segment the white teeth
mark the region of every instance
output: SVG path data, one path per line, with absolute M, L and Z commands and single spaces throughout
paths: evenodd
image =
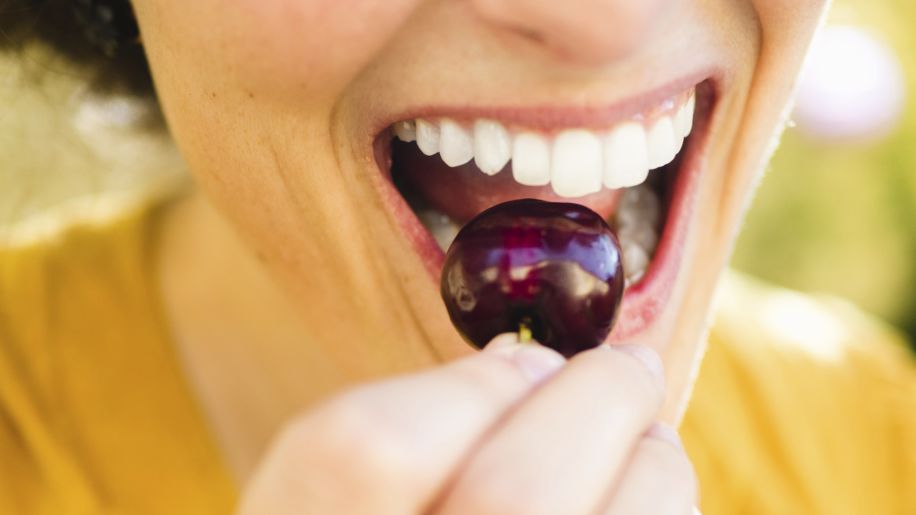
M 625 241 L 637 245 L 648 253 L 654 250 L 658 242 L 658 235 L 653 227 L 643 224 L 639 224 L 634 226 L 621 226 L 616 233 L 620 241 Z
M 461 228 L 456 224 L 446 215 L 432 209 L 422 209 L 417 212 L 418 218 L 424 226 L 428 229 L 440 248 L 445 252 Z
M 614 129 L 606 138 L 604 142 L 604 185 L 609 188 L 621 188 L 633 186 L 644 182 L 649 171 L 645 130 L 642 125 L 632 122 L 621 125 Z
M 680 137 L 675 135 L 674 125 L 670 116 L 662 116 L 654 123 L 647 133 L 647 144 L 649 168 L 654 169 L 659 168 L 671 162 L 677 153 Z
M 394 123 L 393 131 L 397 138 L 406 142 L 415 141 L 422 152 L 429 156 L 438 153 L 446 164 L 452 167 L 464 165 L 473 159 L 477 168 L 486 175 L 494 175 L 511 163 L 513 179 L 520 184 L 528 186 L 542 186 L 550 184 L 557 195 L 565 197 L 579 197 L 600 191 L 602 187 L 613 189 L 628 188 L 644 183 L 650 171 L 669 164 L 682 149 L 685 137 L 691 133 L 696 100 L 692 90 L 680 103 L 671 98 L 658 107 L 664 114 L 651 117 L 648 125 L 637 121 L 625 121 L 607 130 L 565 129 L 553 135 L 528 131 L 511 132 L 502 123 L 488 119 L 475 120 L 470 126 L 448 118 L 433 120 L 422 118 Z
M 545 136 L 529 132 L 523 132 L 516 136 L 513 146 L 512 157 L 512 167 L 514 180 L 521 184 L 531 186 L 541 186 L 549 184 L 551 172 L 550 167 L 550 144 Z
M 411 142 L 416 141 L 416 126 L 414 121 L 410 120 L 406 121 L 397 122 L 394 126 L 395 135 L 403 142 Z
M 677 129 L 675 126 L 675 145 L 673 155 L 676 157 L 680 152 L 683 146 L 685 139 L 677 136 Z
M 627 284 L 635 283 L 643 276 L 656 249 L 658 242 L 658 230 L 661 213 L 661 204 L 656 194 L 648 185 L 641 185 L 624 191 L 616 212 L 614 224 L 621 247 L 624 273 Z
M 650 261 L 648 254 L 636 243 L 621 243 L 622 258 L 626 285 L 632 284 L 638 281 L 644 275 Z
M 680 134 L 685 138 L 692 130 L 693 121 L 695 110 L 695 94 L 691 93 L 685 105 L 681 107 L 677 114 L 678 126 L 680 130 Z
M 657 194 L 647 185 L 628 189 L 622 193 L 615 220 L 618 227 L 633 226 L 641 224 L 651 227 L 657 227 L 660 221 L 661 213 L 661 205 Z
M 470 161 L 474 156 L 474 146 L 470 132 L 451 120 L 444 119 L 440 122 L 439 151 L 442 160 L 451 167 L 456 167 L 464 164 Z
M 498 122 L 487 120 L 480 120 L 474 123 L 474 155 L 475 163 L 480 170 L 488 175 L 494 175 L 505 167 L 512 155 L 512 142 L 508 131 Z
M 438 125 L 434 123 L 421 119 L 416 119 L 416 140 L 419 148 L 426 156 L 431 156 L 439 152 L 440 134 Z
M 602 184 L 602 149 L 600 139 L 593 133 L 586 130 L 566 130 L 559 133 L 554 142 L 551 164 L 551 185 L 554 192 L 558 195 L 565 197 L 577 197 L 600 191 Z

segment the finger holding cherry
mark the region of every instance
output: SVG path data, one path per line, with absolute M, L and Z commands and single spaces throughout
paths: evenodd
M 291 422 L 276 440 L 245 489 L 240 515 L 330 513 L 346 515 L 461 514 L 547 514 L 590 515 L 595 513 L 680 515 L 691 513 L 696 499 L 696 478 L 675 431 L 654 422 L 665 392 L 660 358 L 646 346 L 598 346 L 567 360 L 558 353 L 535 342 L 519 343 L 516 334 L 504 334 L 486 345 L 483 351 L 438 368 L 361 387 L 342 393 Z

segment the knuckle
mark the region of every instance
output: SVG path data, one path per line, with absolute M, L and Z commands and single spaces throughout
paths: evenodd
M 655 405 L 661 405 L 665 395 L 665 387 L 660 378 L 654 374 L 641 362 L 632 356 L 625 354 L 619 354 L 620 373 L 632 393 L 641 399 Z
M 610 383 L 602 387 L 615 397 L 615 402 L 622 402 L 636 411 L 643 411 L 647 409 L 654 412 L 664 399 L 664 387 L 658 377 L 654 374 L 638 359 L 625 353 L 604 347 L 575 356 L 573 360 L 587 360 L 595 367 L 603 382 Z
M 317 469 L 339 478 L 346 478 L 346 482 L 362 488 L 389 488 L 406 477 L 410 477 L 417 466 L 409 451 L 409 447 L 385 419 L 366 402 L 361 399 L 359 392 L 351 392 L 335 398 L 311 414 L 290 424 L 284 431 L 283 439 L 286 443 L 289 454 L 313 465 Z
M 325 437 L 331 449 L 346 458 L 355 459 L 371 468 L 399 468 L 406 460 L 407 446 L 397 431 L 393 430 L 389 421 L 372 406 L 371 402 L 361 400 L 358 392 L 354 392 L 332 405 L 325 430 Z
M 656 406 L 660 406 L 664 398 L 664 386 L 659 377 L 649 370 L 647 366 L 638 359 L 625 353 L 617 352 L 615 358 L 617 365 L 616 371 L 624 383 L 628 391 L 640 401 Z
M 457 376 L 468 388 L 480 394 L 482 402 L 503 404 L 516 396 L 532 386 L 518 366 L 505 356 L 491 353 L 481 353 L 456 363 Z

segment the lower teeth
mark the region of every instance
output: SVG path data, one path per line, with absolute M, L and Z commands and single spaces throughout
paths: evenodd
M 658 230 L 661 213 L 660 201 L 656 192 L 646 184 L 625 189 L 621 195 L 620 204 L 615 214 L 612 224 L 621 246 L 624 270 L 627 285 L 633 284 L 643 277 L 658 244 Z M 447 216 L 431 208 L 422 208 L 417 211 L 418 219 L 429 231 L 441 249 L 445 252 L 461 228 Z
M 661 215 L 661 208 L 658 196 L 652 188 L 646 185 L 641 185 L 624 190 L 614 220 L 615 231 L 622 249 L 623 264 L 627 285 L 635 283 L 642 278 L 657 247 L 659 222 Z
M 441 249 L 445 252 L 448 248 L 461 228 L 446 215 L 428 207 L 417 212 L 418 219 L 429 231 Z

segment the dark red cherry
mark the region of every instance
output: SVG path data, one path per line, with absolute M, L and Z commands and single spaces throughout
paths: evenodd
M 534 339 L 568 357 L 600 344 L 612 330 L 623 294 L 624 281 L 619 244 L 606 222 L 595 212 L 579 204 L 549 202 L 524 198 L 496 205 L 479 214 L 462 228 L 447 252 L 441 277 L 441 294 L 453 323 L 465 339 L 480 349 L 498 334 L 527 328 Z

